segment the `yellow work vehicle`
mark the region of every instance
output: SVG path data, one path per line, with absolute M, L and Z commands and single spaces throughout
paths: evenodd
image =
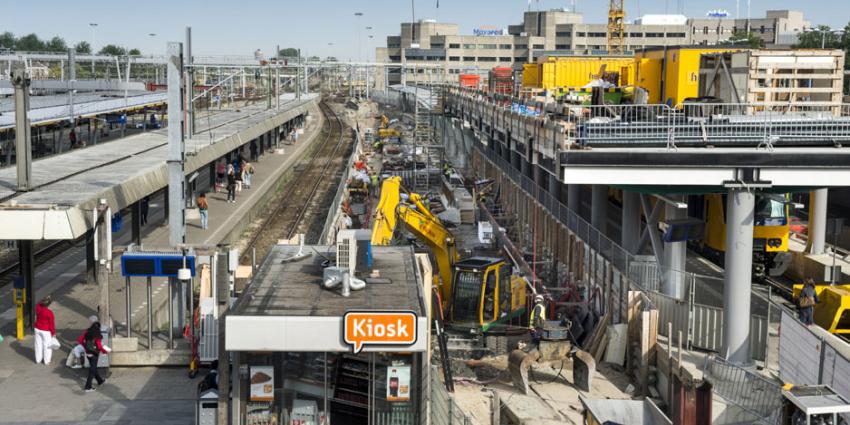
M 384 114 L 378 117 L 381 121 L 380 126 L 378 131 L 378 135 L 380 139 L 385 139 L 395 137 L 397 138 L 401 136 L 400 132 L 394 129 L 389 128 L 389 118 Z
M 406 229 L 429 248 L 437 270 L 433 282 L 438 291 L 445 318 L 454 325 L 472 326 L 485 332 L 497 325 L 508 323 L 511 319 L 523 317 L 526 309 L 526 282 L 512 273 L 512 268 L 504 259 L 491 257 L 473 257 L 461 259 L 457 250 L 454 235 L 427 208 L 418 194 L 409 192 L 402 187 L 400 177 L 394 176 L 384 180 L 381 191 L 381 198 L 376 208 L 372 236 L 372 245 L 390 245 L 399 223 L 403 224 Z
M 813 317 L 814 323 L 831 333 L 836 334 L 850 334 L 850 285 L 846 284 L 840 284 L 832 285 L 828 284 L 815 284 L 815 291 L 820 301 L 814 307 Z M 804 285 L 796 283 L 793 287 L 793 299 L 797 301 Z

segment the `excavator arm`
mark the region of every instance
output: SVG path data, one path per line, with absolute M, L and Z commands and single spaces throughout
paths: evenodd
M 430 248 L 438 269 L 439 280 L 436 284 L 439 289 L 443 304 L 447 305 L 451 296 L 452 274 L 452 267 L 460 259 L 456 250 L 454 236 L 424 204 L 419 194 L 407 192 L 402 186 L 400 177 L 394 176 L 384 180 L 381 191 L 381 197 L 376 208 L 371 241 L 372 245 L 390 245 L 399 222 L 403 223 L 406 229 L 424 244 Z M 403 194 L 407 194 L 407 202 L 403 202 Z

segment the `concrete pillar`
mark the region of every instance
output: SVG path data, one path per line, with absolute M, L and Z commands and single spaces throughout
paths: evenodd
M 685 280 L 686 260 L 687 242 L 684 241 L 680 242 L 666 242 L 664 245 L 663 264 L 662 293 L 671 297 L 678 299 L 683 299 L 685 295 Z M 678 208 L 673 205 L 665 204 L 665 219 L 667 220 L 687 218 L 687 210 Z M 675 196 L 673 200 L 678 200 Z
M 641 224 L 640 195 L 636 192 L 626 190 L 622 190 L 622 215 L 621 238 L 621 244 L 624 249 L 632 254 L 636 254 L 638 250 L 641 237 Z
M 140 201 L 135 201 L 131 206 L 131 237 L 134 244 L 140 245 L 142 244 L 141 227 L 141 206 Z
M 568 184 L 567 187 L 568 196 L 567 197 L 567 202 L 568 208 L 576 214 L 580 214 L 581 202 L 580 203 L 581 193 L 581 185 L 577 184 Z
M 85 238 L 86 266 L 86 281 L 88 284 L 92 284 L 96 283 L 96 267 L 95 269 L 96 262 L 94 235 L 94 231 L 90 229 Z
M 607 229 L 608 186 L 604 185 L 593 185 L 592 188 L 591 213 L 591 225 L 598 230 L 604 235 Z
M 168 154 L 167 158 L 169 203 L 168 219 L 169 227 L 169 245 L 173 247 L 185 243 L 185 190 L 184 165 L 185 145 L 182 121 L 183 113 L 181 105 L 182 95 L 180 89 L 183 82 L 183 66 L 180 58 L 182 54 L 182 47 L 180 43 L 168 43 L 168 57 L 168 115 L 169 119 L 168 132 Z
M 112 214 L 111 210 L 107 207 L 101 212 L 102 217 L 97 223 L 97 246 L 96 250 L 97 254 L 96 260 L 97 280 L 99 291 L 98 316 L 100 323 L 104 326 L 112 328 L 112 321 L 110 309 L 110 284 L 109 280 L 111 272 L 112 249 L 111 244 L 112 237 L 111 232 L 111 220 Z
M 724 290 L 723 297 L 725 315 L 723 323 L 723 347 L 721 354 L 726 360 L 736 364 L 743 365 L 752 363 L 749 338 L 750 326 L 751 290 L 753 233 L 755 194 L 745 189 L 729 189 L 727 204 L 727 216 Z
M 810 193 L 809 209 L 808 252 L 812 254 L 823 254 L 825 251 L 825 242 L 827 223 L 827 213 L 828 189 L 818 189 Z

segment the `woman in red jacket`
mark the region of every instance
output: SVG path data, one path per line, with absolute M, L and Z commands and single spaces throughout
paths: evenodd
M 55 334 L 55 320 L 53 312 L 48 308 L 52 301 L 51 296 L 45 296 L 36 306 L 36 319 L 34 325 L 35 360 L 37 364 L 43 361 L 45 365 L 49 365 L 52 357 L 52 350 L 50 346 Z
M 102 345 L 102 336 L 99 322 L 94 322 L 84 334 L 79 337 L 78 343 L 84 347 L 86 356 L 89 362 L 89 371 L 85 386 L 85 392 L 95 391 L 92 385 L 93 377 L 98 382 L 98 387 L 103 385 L 106 380 L 100 376 L 97 367 L 99 357 L 100 353 L 107 354 L 111 351 L 109 348 Z

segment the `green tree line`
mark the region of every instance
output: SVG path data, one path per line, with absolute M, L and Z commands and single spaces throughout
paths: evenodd
M 39 52 L 66 52 L 69 48 L 65 40 L 61 37 L 55 36 L 47 40 L 42 40 L 34 33 L 26 35 L 17 38 L 13 33 L 7 31 L 0 34 L 0 49 L 7 49 L 16 51 Z M 102 55 L 124 56 L 125 55 L 136 56 L 141 55 L 141 51 L 135 48 L 129 49 L 113 44 L 109 44 L 102 47 L 98 53 Z M 75 51 L 80 54 L 88 54 L 92 53 L 91 45 L 85 41 L 80 41 L 73 46 Z

